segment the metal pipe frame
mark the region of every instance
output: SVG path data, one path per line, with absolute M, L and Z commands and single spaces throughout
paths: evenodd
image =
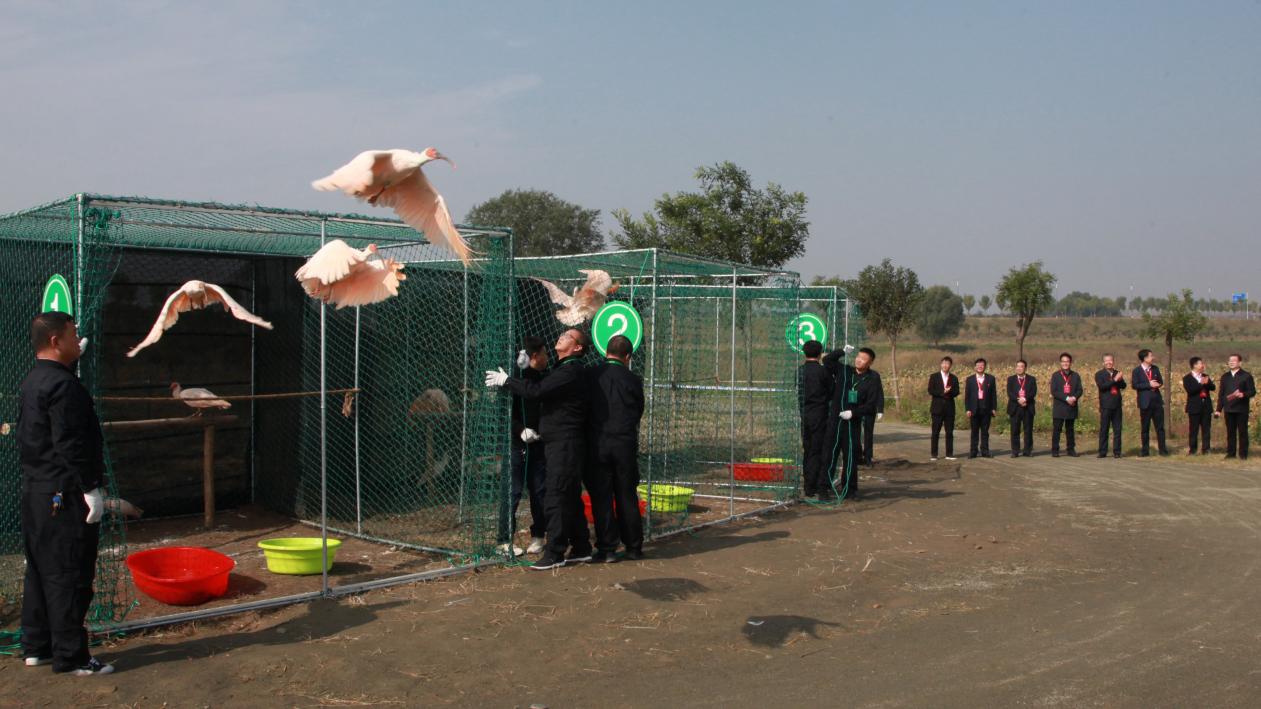
M 327 330 L 327 304 L 322 302 L 319 304 L 320 312 L 320 457 L 321 509 L 322 570 L 321 593 L 325 597 L 329 596 L 328 567 L 327 498 L 327 391 L 326 368 Z M 321 220 L 320 227 L 321 248 L 326 240 L 325 223 Z
M 737 276 L 736 271 L 733 267 L 731 287 L 731 328 L 730 345 L 731 349 L 730 394 L 730 477 L 730 482 L 734 485 L 735 448 L 736 432 L 736 390 L 735 386 L 736 368 L 736 343 L 737 321 Z M 734 514 L 734 500 L 729 503 L 729 516 Z
M 361 477 L 360 439 L 360 425 L 359 406 L 355 406 L 353 412 L 354 462 L 356 524 L 357 531 L 362 534 Z M 355 306 L 355 315 L 354 355 L 353 376 L 353 388 L 360 389 L 360 354 L 361 332 L 361 306 Z

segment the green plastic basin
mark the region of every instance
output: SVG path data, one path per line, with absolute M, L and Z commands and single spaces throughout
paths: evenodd
M 258 545 L 264 552 L 268 569 L 271 573 L 296 575 L 320 574 L 325 570 L 323 566 L 323 546 L 322 539 L 317 537 L 297 537 L 293 538 L 279 538 L 260 541 Z M 331 538 L 327 540 L 329 566 L 333 564 L 336 551 L 342 544 L 341 540 Z

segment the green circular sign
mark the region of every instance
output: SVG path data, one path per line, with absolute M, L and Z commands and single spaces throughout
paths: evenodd
M 46 284 L 43 295 L 41 312 L 60 312 L 74 316 L 73 304 L 68 283 L 60 274 L 54 274 Z
M 639 314 L 630 304 L 620 301 L 610 301 L 598 311 L 592 322 L 592 340 L 599 353 L 604 357 L 609 340 L 618 335 L 624 335 L 630 339 L 633 349 L 638 349 L 643 337 L 643 323 Z
M 785 336 L 788 344 L 794 351 L 801 352 L 804 343 L 813 340 L 817 340 L 826 347 L 828 334 L 827 328 L 822 319 L 811 313 L 803 313 L 790 320 L 785 331 Z

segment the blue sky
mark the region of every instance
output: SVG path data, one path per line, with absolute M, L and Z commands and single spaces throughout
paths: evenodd
M 1261 293 L 1257 243 L 1261 190 L 1261 2 L 1159 3 L 685 3 L 241 3 L 175 2 L 55 3 L 0 0 L 0 151 L 6 166 L 0 211 L 9 211 L 80 190 L 337 210 L 356 208 L 342 196 L 312 192 L 309 183 L 365 148 L 437 146 L 460 164 L 428 169 L 458 220 L 474 204 L 511 187 L 541 188 L 605 213 L 621 206 L 640 213 L 661 193 L 691 188 L 696 166 L 730 159 L 765 180 L 807 192 L 812 233 L 806 257 L 789 265 L 805 274 L 852 274 L 886 256 L 918 270 L 923 281 L 987 293 L 1009 266 L 1041 258 L 1061 279 L 1060 291 L 1156 295 L 1184 286 L 1218 297 L 1234 289 Z

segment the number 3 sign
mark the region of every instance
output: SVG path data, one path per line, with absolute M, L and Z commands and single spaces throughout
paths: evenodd
M 794 351 L 801 352 L 803 343 L 813 340 L 818 341 L 826 346 L 827 342 L 827 329 L 825 324 L 818 316 L 808 313 L 803 313 L 792 319 L 788 324 L 785 334 L 788 344 Z
M 630 304 L 620 301 L 609 301 L 594 317 L 592 325 L 592 340 L 597 350 L 602 356 L 606 354 L 608 342 L 615 336 L 623 335 L 629 338 L 633 349 L 638 349 L 643 337 L 643 323 L 639 314 Z

